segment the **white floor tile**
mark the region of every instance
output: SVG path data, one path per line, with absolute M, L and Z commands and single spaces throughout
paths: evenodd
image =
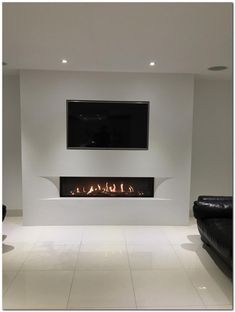
M 83 228 L 84 227 L 78 226 L 47 226 L 45 227 L 37 227 L 40 232 L 40 234 L 37 239 L 37 242 L 51 242 L 59 244 L 80 244 L 82 238 Z
M 74 270 L 80 246 L 78 245 L 59 245 L 52 243 L 41 243 L 34 246 L 22 267 L 22 270 Z
M 207 269 L 205 268 L 201 269 L 195 268 L 197 269 L 188 269 L 187 271 L 188 275 L 199 294 L 203 300 L 204 304 L 212 306 L 219 305 L 223 305 L 232 304 L 232 293 L 233 293 L 231 280 L 226 276 L 224 274 L 219 268 L 211 268 Z
M 2 283 L 3 295 L 9 287 L 16 276 L 16 274 L 19 272 L 17 271 L 3 271 L 2 274 Z
M 199 268 L 212 267 L 217 268 L 217 266 L 206 250 L 202 247 L 202 244 L 196 244 L 184 243 L 186 244 L 177 245 L 173 245 L 173 247 L 176 253 L 183 264 L 185 268 Z
M 6 238 L 4 241 L 4 243 L 13 242 L 18 243 L 32 243 L 36 242 L 40 234 L 40 232 L 36 226 L 20 226 L 16 228 L 8 233 Z M 4 231 L 3 234 L 5 234 Z
M 4 309 L 15 309 L 145 309 L 218 310 L 231 310 L 232 298 L 232 283 L 218 268 L 207 252 L 202 246 L 195 221 L 191 220 L 188 226 L 52 226 L 42 226 L 28 227 L 22 226 L 22 218 L 9 217 L 3 223 L 3 247 L 3 279 Z M 135 295 L 138 305 L 136 308 Z
M 193 310 L 199 310 L 201 311 L 205 309 L 205 306 L 203 305 L 178 305 L 175 308 L 170 305 L 168 306 L 166 305 L 162 306 L 158 305 L 158 306 L 154 308 L 155 307 L 137 307 L 137 310 L 174 310 L 179 311 L 184 310 L 188 312 L 188 311 Z
M 6 217 L 6 218 L 2 224 L 2 234 L 7 235 L 11 233 L 17 229 L 21 227 L 22 227 L 22 217 Z
M 186 243 L 201 244 L 201 241 L 199 233 L 196 225 L 191 225 L 189 226 L 164 226 L 163 225 L 162 230 L 165 234 L 167 238 L 171 244 L 182 244 Z
M 205 309 L 214 310 L 232 310 L 233 308 L 233 306 L 231 305 L 223 305 L 209 306 L 208 307 L 207 304 Z
M 6 309 L 65 309 L 67 304 L 72 278 L 73 272 L 67 271 L 23 271 L 18 273 L 16 277 L 13 281 L 3 298 L 3 308 Z
M 172 246 L 169 244 L 164 245 L 160 244 L 154 244 L 152 245 L 127 245 L 128 252 L 129 256 L 130 265 L 131 269 L 135 270 L 142 269 L 148 270 L 155 269 L 162 269 L 179 268 L 183 267 L 177 256 Z
M 149 245 L 156 244 L 169 244 L 169 242 L 165 234 L 162 230 L 161 227 L 153 226 L 128 226 L 127 228 L 126 226 L 124 231 L 126 239 L 127 245 L 140 244 L 151 244 Z
M 132 271 L 135 295 L 136 295 L 137 306 L 140 308 L 149 308 L 158 309 L 158 307 L 162 307 L 175 308 L 185 306 L 185 307 L 192 306 L 204 306 L 203 302 L 190 281 L 183 270 L 179 269 L 173 269 L 169 270 L 146 270 Z
M 82 270 L 100 270 L 98 269 L 105 270 L 129 270 L 129 265 L 127 252 L 124 244 L 119 245 L 119 244 L 108 245 L 96 244 L 86 244 L 81 246 L 77 263 L 77 269 Z
M 3 270 L 6 271 L 18 271 L 22 266 L 24 262 L 29 255 L 30 252 L 33 247 L 34 244 L 30 243 L 18 243 L 12 242 L 14 243 L 3 244 L 3 253 L 2 260 Z
M 86 226 L 84 229 L 82 241 L 83 244 L 92 244 L 96 243 L 105 244 L 121 244 L 125 243 L 125 239 L 122 227 L 116 226 Z
M 101 308 L 110 309 L 124 309 L 135 308 L 135 303 L 133 290 L 129 271 L 77 271 L 75 275 L 74 280 L 71 291 L 68 306 L 69 309 L 103 309 Z

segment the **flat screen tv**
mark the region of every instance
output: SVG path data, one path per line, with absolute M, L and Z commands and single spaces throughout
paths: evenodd
M 149 109 L 149 102 L 143 101 L 136 102 L 130 101 L 100 101 L 78 100 L 67 100 L 67 148 L 70 149 L 148 149 L 148 131 Z

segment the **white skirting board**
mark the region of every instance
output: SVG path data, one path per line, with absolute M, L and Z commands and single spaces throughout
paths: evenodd
M 23 213 L 23 210 L 21 209 L 7 209 L 7 212 L 6 217 L 22 217 Z

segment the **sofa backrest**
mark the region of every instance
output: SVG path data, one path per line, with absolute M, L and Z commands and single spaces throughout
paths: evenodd
M 193 210 L 195 218 L 197 219 L 214 218 L 232 218 L 233 212 L 233 198 L 230 196 L 199 196 L 197 201 L 194 202 Z

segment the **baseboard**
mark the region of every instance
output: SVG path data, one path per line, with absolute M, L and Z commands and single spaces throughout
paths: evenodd
M 23 211 L 20 209 L 7 209 L 7 212 L 6 217 L 19 217 L 23 215 Z

